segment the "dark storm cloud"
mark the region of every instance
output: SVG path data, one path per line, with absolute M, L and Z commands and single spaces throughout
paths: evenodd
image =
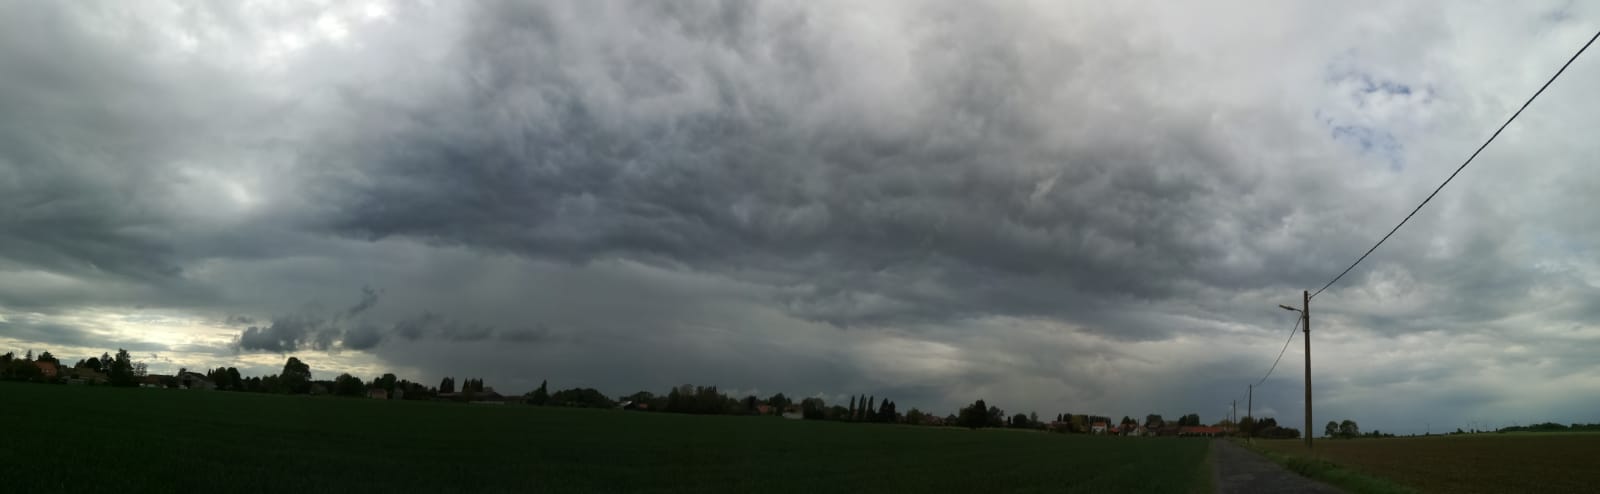
M 1258 251 L 1207 231 L 1227 206 L 1218 198 L 1254 195 L 1254 184 L 1202 135 L 1187 132 L 1166 137 L 1185 149 L 1185 167 L 1170 168 L 1151 151 L 1116 142 L 1090 143 L 1069 152 L 1039 150 L 1043 123 L 1030 102 L 1057 96 L 1031 82 L 1021 54 L 1003 38 L 978 36 L 946 53 L 918 53 L 930 100 L 925 114 L 887 124 L 891 130 L 844 112 L 813 123 L 789 118 L 845 80 L 829 77 L 803 13 L 778 15 L 779 31 L 748 35 L 755 7 L 703 4 L 664 8 L 648 29 L 652 36 L 699 41 L 739 53 L 779 53 L 772 66 L 754 66 L 755 73 L 822 74 L 786 80 L 768 95 L 736 64 L 673 65 L 642 45 L 621 45 L 601 63 L 629 67 L 604 73 L 560 70 L 554 60 L 599 53 L 570 53 L 568 45 L 533 41 L 571 37 L 592 24 L 559 22 L 545 5 L 496 4 L 473 16 L 478 27 L 461 48 L 465 94 L 441 94 L 436 105 L 397 106 L 363 101 L 358 112 L 385 115 L 397 124 L 339 135 L 340 148 L 322 154 L 340 162 L 359 163 L 358 174 L 335 177 L 322 187 L 332 204 L 327 228 L 365 238 L 400 236 L 448 241 L 576 262 L 611 255 L 664 259 L 736 276 L 753 271 L 799 288 L 790 294 L 797 315 L 843 324 L 941 320 L 987 314 L 1065 314 L 1082 312 L 1047 291 L 1093 293 L 1105 298 L 1158 299 L 1172 297 L 1184 282 L 1227 288 L 1279 282 L 1278 274 L 1223 272 L 1207 267 L 1242 250 L 1290 268 L 1298 265 L 1286 252 Z M 630 115 L 626 105 L 662 101 L 665 117 Z M 1282 216 L 1247 217 L 1246 231 L 1278 228 Z M 675 106 L 673 98 L 699 89 L 717 97 Z M 1004 13 L 991 14 L 966 30 L 1008 21 Z M 1167 329 L 1131 326 L 1120 330 L 1157 336 Z M 979 71 L 949 62 L 994 60 Z M 1286 196 L 1266 199 L 1291 212 Z M 972 122 L 1003 131 L 973 133 Z M 910 290 L 907 280 L 924 281 L 926 290 Z M 612 94 L 595 95 L 593 87 L 615 88 Z
M 494 328 L 490 326 L 453 320 L 431 312 L 425 312 L 394 323 L 389 333 L 409 341 L 415 341 L 421 339 L 435 339 L 458 342 L 478 341 L 490 338 L 494 333 Z
M 271 325 L 262 327 L 253 326 L 245 329 L 239 334 L 237 345 L 240 350 L 276 353 L 289 353 L 303 348 L 324 350 L 329 348 L 331 342 L 339 330 L 328 326 L 326 320 L 307 316 L 274 316 Z
M 363 287 L 361 300 L 355 305 L 346 310 L 344 317 L 354 317 L 359 315 L 369 309 L 377 303 L 380 292 L 370 287 Z
M 501 331 L 497 337 L 502 341 L 517 343 L 525 343 L 541 341 L 550 337 L 551 332 L 548 328 L 541 326 L 536 327 Z
M 385 334 L 378 326 L 363 324 L 349 330 L 344 333 L 340 346 L 345 349 L 354 350 L 368 350 L 374 348 L 383 341 Z

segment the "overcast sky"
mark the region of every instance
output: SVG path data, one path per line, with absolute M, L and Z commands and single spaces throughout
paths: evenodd
M 0 349 L 50 351 L 69 361 L 125 347 L 157 371 L 237 365 L 249 375 L 276 372 L 289 354 L 307 361 L 318 378 L 391 372 L 432 385 L 448 374 L 520 394 L 547 378 L 554 388 L 595 387 L 613 396 L 687 383 L 842 400 L 867 393 L 942 414 L 980 397 L 1010 412 L 1199 415 L 1214 422 L 1271 366 L 1297 316 L 1278 308 L 1323 285 L 1399 221 L 1600 26 L 1600 9 L 1588 2 L 1258 2 L 483 2 L 382 1 L 362 2 L 0 2 Z M 1312 304 L 1317 422 L 1351 417 L 1368 429 L 1404 432 L 1543 421 L 1600 422 L 1600 216 L 1597 212 L 1600 54 L 1588 53 L 1401 233 Z M 1255 397 L 1257 414 L 1300 426 L 1303 353 L 1299 335 Z

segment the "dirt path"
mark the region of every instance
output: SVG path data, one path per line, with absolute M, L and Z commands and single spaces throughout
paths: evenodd
M 1217 494 L 1298 493 L 1334 494 L 1342 492 L 1330 486 L 1304 477 L 1289 471 L 1260 455 L 1225 440 L 1212 440 L 1211 452 L 1215 466 Z

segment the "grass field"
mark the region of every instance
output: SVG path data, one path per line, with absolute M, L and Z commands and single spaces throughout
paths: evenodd
M 1315 456 L 1357 472 L 1384 479 L 1423 492 L 1458 493 L 1552 492 L 1596 492 L 1600 484 L 1600 433 L 1509 433 L 1409 438 L 1339 440 L 1319 440 L 1315 442 Z M 1258 448 L 1301 457 L 1308 455 L 1301 442 L 1291 440 L 1257 441 Z
M 1107 438 L 1036 433 L 797 421 L 766 417 L 715 417 L 611 411 L 284 396 L 233 393 L 0 383 L 0 421 L 6 431 L 0 446 L 0 482 L 8 492 L 106 490 L 117 492 L 656 492 L 1187 492 L 1207 489 L 1206 440 Z

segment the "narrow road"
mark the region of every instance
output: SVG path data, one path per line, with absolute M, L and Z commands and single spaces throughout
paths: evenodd
M 1301 476 L 1289 471 L 1260 455 L 1225 440 L 1213 440 L 1210 447 L 1215 466 L 1217 494 L 1249 494 L 1292 493 L 1336 494 L 1342 492 L 1334 487 Z

